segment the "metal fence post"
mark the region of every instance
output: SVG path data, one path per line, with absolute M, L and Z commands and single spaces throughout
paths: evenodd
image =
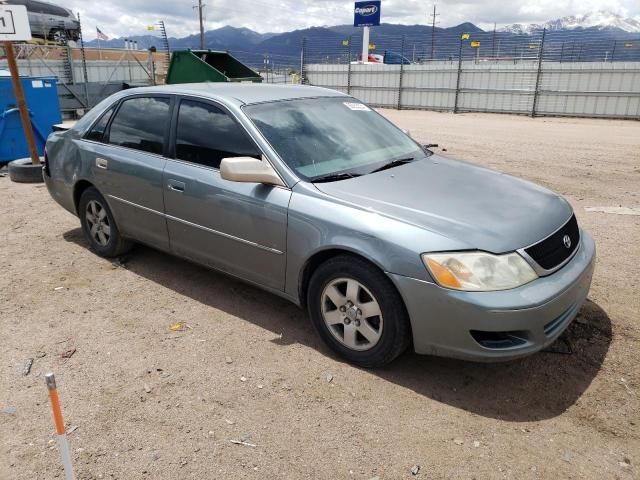
M 302 85 L 306 83 L 305 72 L 305 62 L 306 44 L 307 38 L 303 37 L 301 50 L 300 65 L 300 84 L 303 84 Z
M 405 35 L 402 36 L 401 47 L 400 69 L 399 74 L 398 94 L 397 105 L 397 109 L 400 110 L 401 108 L 402 91 L 403 85 L 404 65 L 404 61 L 405 39 Z
M 71 83 L 75 85 L 76 84 L 74 68 L 74 63 L 72 51 L 71 47 L 68 44 L 64 47 L 66 47 L 66 64 L 68 65 L 68 69 L 69 79 Z
M 534 94 L 531 115 L 531 117 L 535 117 L 536 113 L 537 104 L 539 96 L 539 90 L 542 74 L 542 66 L 544 51 L 544 46 L 546 31 L 546 26 L 542 33 L 541 43 L 539 53 L 537 73 Z
M 153 47 L 148 50 L 148 52 L 150 65 L 151 77 L 151 81 L 152 85 L 156 86 L 156 71 L 155 60 L 154 56 L 156 49 Z
M 86 106 L 89 110 L 91 107 L 90 102 L 90 98 L 88 89 L 88 85 L 89 81 L 86 60 L 86 55 L 84 41 L 82 31 L 80 15 L 78 12 L 77 17 L 80 26 L 79 31 L 79 35 L 80 45 L 81 59 L 83 71 L 84 88 L 86 101 Z
M 459 44 L 459 49 L 458 64 L 457 75 L 455 95 L 453 113 L 458 113 L 458 103 L 460 87 L 461 78 L 462 64 L 462 53 L 463 39 L 464 33 L 462 33 L 460 37 Z
M 615 61 L 614 60 L 615 52 L 616 52 L 617 40 L 614 40 L 614 42 L 611 57 L 611 62 Z
M 347 74 L 347 94 L 350 95 L 351 87 L 351 51 L 352 41 L 353 35 L 351 35 L 348 40 L 348 54 L 347 67 L 348 65 Z

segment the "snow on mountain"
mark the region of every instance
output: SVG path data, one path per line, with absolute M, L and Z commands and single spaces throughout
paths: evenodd
M 543 29 L 543 25 L 537 24 L 521 24 L 517 23 L 502 27 L 497 30 L 500 32 L 506 32 L 518 34 L 529 34 L 535 31 Z
M 630 18 L 625 18 L 620 15 L 606 11 L 595 11 L 583 15 L 563 17 L 555 20 L 551 20 L 543 24 L 513 24 L 502 27 L 499 31 L 520 34 L 526 34 L 546 28 L 551 31 L 566 30 L 571 30 L 579 28 L 596 28 L 600 30 L 611 29 L 616 29 L 632 33 L 640 33 L 640 21 Z

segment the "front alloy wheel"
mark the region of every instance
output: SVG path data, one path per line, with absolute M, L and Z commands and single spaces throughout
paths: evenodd
M 350 278 L 339 278 L 329 283 L 325 288 L 322 295 L 322 313 L 324 321 L 329 331 L 340 343 L 353 350 L 362 351 L 371 349 L 379 342 L 383 329 L 383 318 L 380 306 L 377 301 L 368 289 L 358 281 Z
M 404 303 L 395 287 L 383 271 L 361 257 L 345 254 L 330 259 L 319 266 L 311 276 L 307 292 L 307 305 L 310 317 L 319 334 L 330 348 L 350 362 L 363 367 L 380 367 L 390 362 L 404 351 L 410 343 L 410 329 L 408 317 Z

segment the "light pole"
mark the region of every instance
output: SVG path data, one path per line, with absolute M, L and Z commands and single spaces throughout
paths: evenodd
M 192 7 L 198 9 L 199 20 L 200 40 L 200 50 L 205 50 L 204 31 L 203 14 L 203 10 L 206 5 L 202 3 L 202 0 L 198 0 L 198 6 Z

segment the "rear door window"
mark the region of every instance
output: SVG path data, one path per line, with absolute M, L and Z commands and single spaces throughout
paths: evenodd
M 107 143 L 161 155 L 163 154 L 166 131 L 170 121 L 170 99 L 166 97 L 136 97 L 123 101 L 114 118 L 109 129 Z
M 182 100 L 179 108 L 175 146 L 175 155 L 177 159 L 183 160 L 218 169 L 222 158 L 247 156 L 257 158 L 261 158 L 261 152 L 242 126 L 237 123 L 227 112 L 213 105 L 191 100 Z

